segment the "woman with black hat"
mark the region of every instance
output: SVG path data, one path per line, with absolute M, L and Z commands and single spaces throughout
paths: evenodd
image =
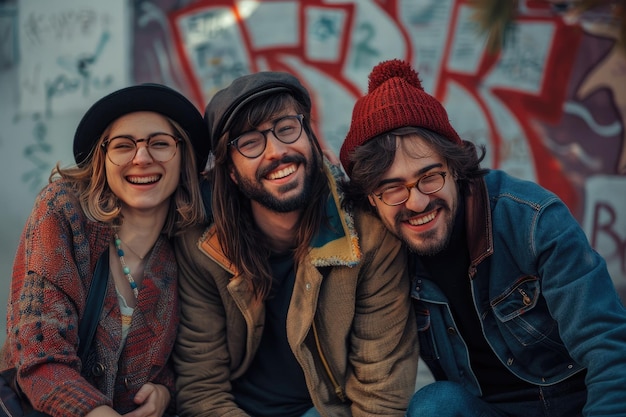
M 90 108 L 79 123 L 74 139 L 75 166 L 67 168 L 54 167 L 48 185 L 40 192 L 22 234 L 14 263 L 8 310 L 8 332 L 1 369 L 15 367 L 18 385 L 35 409 L 56 416 L 118 416 L 134 411 L 133 416 L 158 416 L 175 413 L 174 396 L 174 374 L 169 360 L 178 326 L 177 267 L 170 237 L 190 226 L 206 220 L 199 189 L 198 174 L 208 157 L 209 145 L 202 116 L 193 104 L 176 91 L 162 85 L 143 84 L 119 90 L 101 99 Z M 97 262 L 108 257 L 108 283 L 93 343 L 82 361 L 77 355 L 79 323 L 88 309 L 86 298 Z

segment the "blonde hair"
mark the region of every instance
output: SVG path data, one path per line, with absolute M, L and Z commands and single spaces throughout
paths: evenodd
M 109 125 L 95 143 L 91 151 L 82 164 L 63 168 L 58 164 L 53 168 L 49 178 L 49 182 L 61 179 L 71 182 L 79 198 L 82 208 L 89 220 L 120 225 L 123 221 L 119 199 L 108 186 L 105 167 L 106 159 L 106 152 L 102 145 L 107 138 L 110 129 Z M 179 183 L 170 201 L 170 205 L 167 218 L 163 228 L 163 233 L 170 237 L 194 225 L 206 222 L 206 216 L 200 191 L 199 174 L 192 144 L 188 135 L 180 125 L 170 118 L 166 118 L 174 130 L 175 135 L 183 139 L 178 148 L 181 153 L 181 170 Z

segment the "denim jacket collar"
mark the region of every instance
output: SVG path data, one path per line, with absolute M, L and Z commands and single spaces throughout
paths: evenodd
M 484 176 L 470 181 L 469 187 L 469 191 L 465 197 L 466 211 L 466 227 L 469 255 L 470 253 L 470 280 L 475 277 L 477 265 L 489 256 L 493 255 L 493 237 L 491 213 L 487 189 Z

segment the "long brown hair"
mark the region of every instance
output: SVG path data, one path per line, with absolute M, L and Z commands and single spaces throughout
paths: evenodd
M 60 179 L 71 182 L 78 196 L 83 210 L 90 220 L 118 225 L 122 223 L 121 205 L 118 198 L 111 190 L 107 182 L 105 167 L 106 152 L 101 145 L 107 138 L 110 125 L 102 134 L 87 158 L 80 166 L 76 165 L 70 167 L 62 168 L 59 163 L 53 168 L 49 178 L 49 182 Z M 192 146 L 188 135 L 178 123 L 166 117 L 173 129 L 175 135 L 183 139 L 177 148 L 181 155 L 181 173 L 179 183 L 170 201 L 170 205 L 163 232 L 170 237 L 181 232 L 185 229 L 206 221 L 205 213 L 200 192 L 198 171 Z
M 212 196 L 213 212 L 217 235 L 225 254 L 249 283 L 254 294 L 260 298 L 266 298 L 271 287 L 272 277 L 268 260 L 270 253 L 268 246 L 263 244 L 266 238 L 255 224 L 252 213 L 250 200 L 241 193 L 237 185 L 232 180 L 229 173 L 232 162 L 227 144 L 230 139 L 238 136 L 242 133 L 257 127 L 288 107 L 294 107 L 296 112 L 304 115 L 303 128 L 311 142 L 314 168 L 311 202 L 302 212 L 297 232 L 297 246 L 294 256 L 296 263 L 302 260 L 309 251 L 309 244 L 325 218 L 324 206 L 329 194 L 328 181 L 324 173 L 322 153 L 317 139 L 312 130 L 310 120 L 310 110 L 288 93 L 284 93 L 260 98 L 250 103 L 240 111 L 230 131 L 220 138 L 218 144 L 214 150 L 215 162 L 214 167 L 207 173 L 213 188 Z

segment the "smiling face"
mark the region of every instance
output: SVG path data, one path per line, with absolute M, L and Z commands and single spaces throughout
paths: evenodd
M 261 155 L 255 158 L 246 158 L 232 146 L 229 150 L 231 159 L 230 174 L 231 179 L 236 183 L 243 194 L 251 200 L 253 209 L 260 206 L 275 212 L 284 213 L 298 211 L 305 207 L 308 202 L 311 191 L 312 177 L 315 167 L 312 144 L 304 128 L 300 138 L 293 143 L 287 144 L 280 141 L 270 132 L 266 132 L 267 142 L 265 149 Z M 275 121 L 285 116 L 297 114 L 295 109 L 290 106 L 255 128 L 262 131 L 273 128 Z
M 436 254 L 447 246 L 453 227 L 458 204 L 458 191 L 453 172 L 449 172 L 446 162 L 424 139 L 414 133 L 396 138 L 397 149 L 393 163 L 379 181 L 373 195 L 369 195 L 369 201 L 376 209 L 383 223 L 414 252 L 420 255 L 428 256 Z M 427 195 L 422 193 L 415 187 L 411 188 L 408 200 L 401 204 L 394 206 L 387 205 L 376 196 L 388 187 L 416 183 L 425 175 L 446 172 L 445 184 L 441 190 Z
M 128 164 L 121 166 L 116 165 L 107 157 L 105 163 L 107 182 L 111 190 L 120 200 L 122 204 L 122 211 L 125 216 L 135 211 L 167 213 L 169 206 L 169 199 L 177 188 L 180 178 L 182 152 L 178 149 L 172 159 L 166 162 L 156 162 L 148 152 L 145 141 L 137 143 L 137 152 Z M 107 137 L 112 138 L 120 136 L 130 137 L 138 140 L 158 132 L 174 135 L 174 130 L 166 118 L 158 113 L 150 112 L 134 112 L 123 116 L 115 120 L 109 127 Z

